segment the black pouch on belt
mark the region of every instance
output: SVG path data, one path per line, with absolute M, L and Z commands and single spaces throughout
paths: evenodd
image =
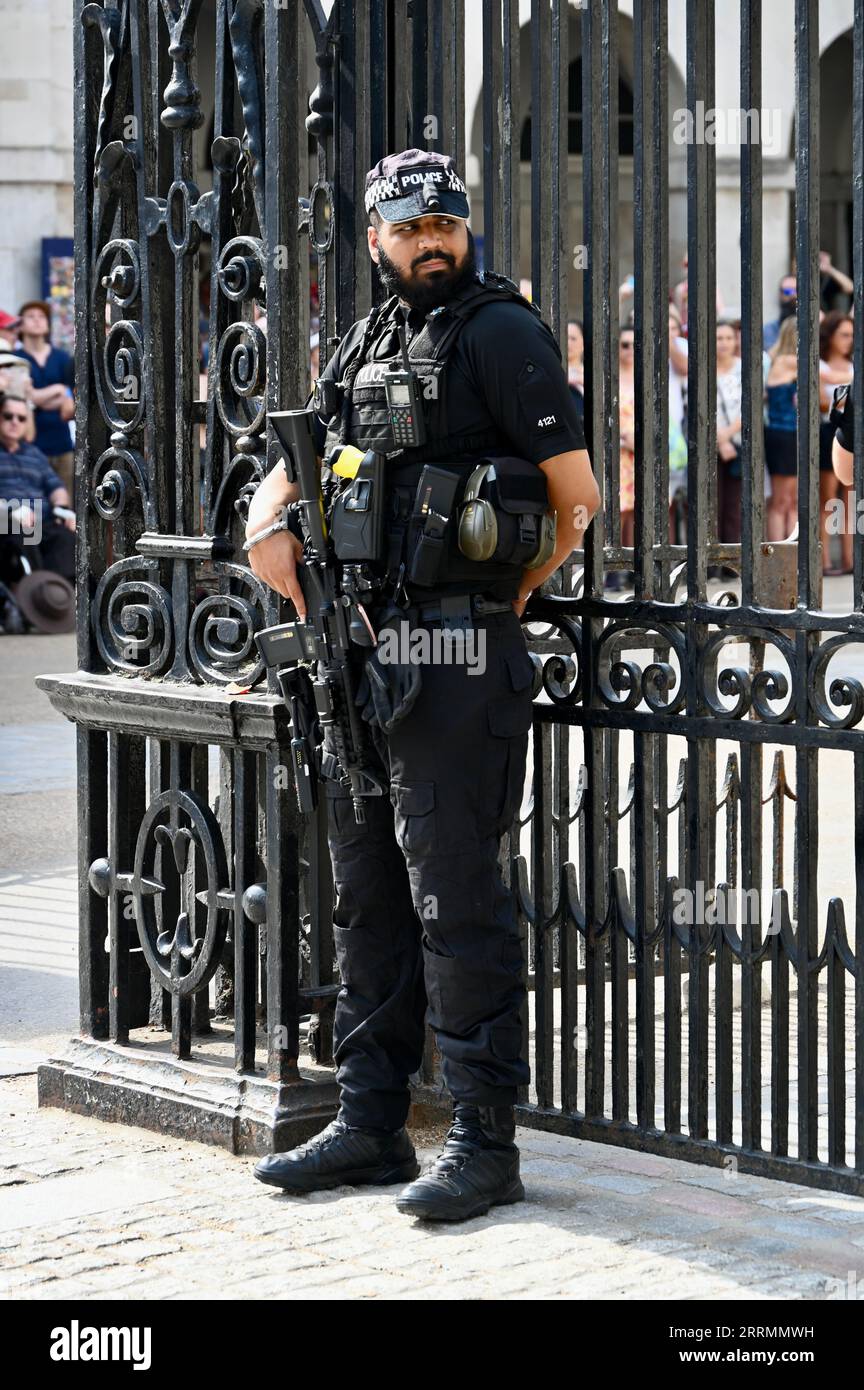
M 418 535 L 408 575 L 413 584 L 431 586 L 438 580 L 446 550 L 447 530 L 460 477 L 459 472 L 451 472 L 433 465 L 425 465 L 421 474 L 415 496 L 411 519 L 412 535 Z

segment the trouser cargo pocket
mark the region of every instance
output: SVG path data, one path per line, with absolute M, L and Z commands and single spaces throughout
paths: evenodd
M 532 720 L 532 704 L 529 671 L 529 683 L 520 693 L 504 696 L 491 701 L 488 707 L 488 726 L 490 732 L 503 748 L 503 757 L 495 763 L 502 767 L 495 804 L 498 832 L 501 833 L 509 827 L 520 808 L 526 769 L 529 732 Z
M 435 783 L 428 781 L 418 782 L 392 782 L 390 790 L 390 799 L 394 809 L 394 824 L 397 843 L 403 851 L 429 853 L 437 849 L 437 836 L 435 822 Z

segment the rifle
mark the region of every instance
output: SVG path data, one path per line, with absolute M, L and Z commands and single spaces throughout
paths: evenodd
M 369 646 L 372 629 L 355 585 L 353 596 L 340 586 L 339 566 L 325 520 L 323 496 L 312 425 L 313 408 L 270 413 L 269 417 L 284 453 L 289 482 L 300 481 L 298 509 L 304 535 L 304 562 L 297 570 L 307 607 L 307 621 L 294 620 L 259 631 L 254 638 L 265 664 L 274 668 L 292 722 L 292 761 L 299 808 L 303 814 L 316 810 L 318 769 L 315 751 L 319 729 L 322 737 L 329 728 L 341 772 L 341 784 L 349 786 L 356 824 L 365 824 L 364 797 L 383 795 L 385 787 L 377 773 L 370 769 L 366 729 L 355 704 L 357 680 L 350 659 L 352 643 Z

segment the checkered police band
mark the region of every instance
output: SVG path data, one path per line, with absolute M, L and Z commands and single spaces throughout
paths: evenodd
M 433 184 L 447 190 L 467 195 L 466 185 L 451 167 L 434 164 L 398 170 L 396 173 L 380 177 L 365 191 L 365 209 L 367 213 L 379 202 L 405 197 L 421 192 L 426 181 L 431 179 Z
M 367 214 L 377 202 L 397 197 L 400 193 L 398 178 L 394 174 L 380 178 L 367 189 L 365 195 L 365 209 Z

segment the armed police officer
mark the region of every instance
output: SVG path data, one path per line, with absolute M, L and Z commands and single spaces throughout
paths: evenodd
M 334 743 L 326 736 L 320 753 L 335 890 L 334 937 L 342 984 L 334 1013 L 334 1055 L 340 1092 L 340 1114 L 320 1135 L 287 1153 L 265 1157 L 254 1169 L 258 1179 L 295 1191 L 359 1184 L 409 1183 L 397 1198 L 397 1209 L 426 1219 L 463 1220 L 523 1197 L 514 1116 L 517 1088 L 531 1079 L 521 1046 L 522 956 L 514 895 L 503 885 L 498 858 L 501 838 L 519 811 L 525 774 L 535 672 L 519 621 L 530 593 L 577 548 L 600 499 L 556 340 L 534 307 L 506 277 L 476 271 L 466 189 L 450 156 L 410 149 L 383 159 L 366 175 L 367 247 L 389 297 L 346 333 L 315 388 L 316 438 L 331 508 L 343 508 L 341 525 L 369 502 L 339 463 L 346 450 L 385 462 L 370 484 L 384 489 L 384 529 L 376 589 L 358 609 L 378 641 L 367 653 L 357 701 L 367 724 L 381 795 L 365 796 L 360 821 Z M 280 463 L 264 480 L 250 506 L 246 538 L 252 570 L 305 614 L 303 528 L 270 531 L 274 518 L 291 512 L 299 491 Z M 405 1124 L 410 1104 L 409 1079 L 421 1066 L 427 1016 L 440 1050 L 444 1080 L 453 1101 L 453 1121 L 441 1154 L 422 1177 Z M 484 661 L 383 659 L 383 636 L 401 627 L 452 643 L 473 633 Z

